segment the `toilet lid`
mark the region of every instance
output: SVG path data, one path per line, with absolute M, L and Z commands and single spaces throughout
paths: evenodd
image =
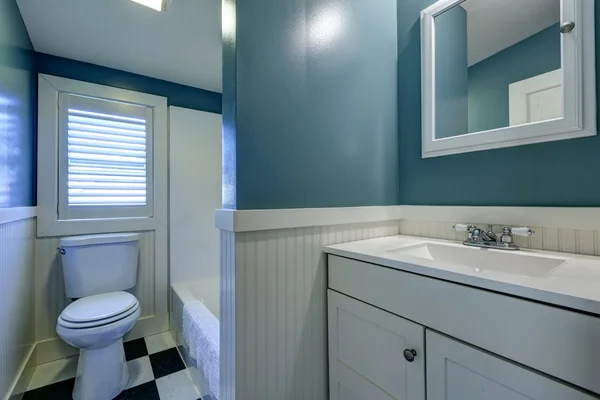
M 60 315 L 56 323 L 64 328 L 77 329 L 97 328 L 95 327 L 110 325 L 122 321 L 126 321 L 131 315 L 136 315 L 135 320 L 138 318 L 141 311 L 138 302 L 134 307 L 123 313 L 106 319 L 86 322 L 71 322 L 64 320 Z
M 121 291 L 85 297 L 75 301 L 64 309 L 60 316 L 64 321 L 76 323 L 80 323 L 105 320 L 125 313 L 135 307 L 138 303 L 136 297 L 126 292 Z

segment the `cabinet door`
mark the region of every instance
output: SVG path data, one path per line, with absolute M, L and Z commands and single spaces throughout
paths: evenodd
M 425 400 L 424 339 L 424 327 L 333 291 L 328 290 L 328 308 L 330 395 L 330 400 L 389 400 L 393 399 L 404 400 Z M 413 350 L 416 354 L 413 359 L 411 352 L 407 354 L 412 362 L 405 360 L 404 350 Z
M 427 351 L 427 400 L 585 400 L 597 399 L 564 384 L 483 351 L 434 332 L 427 329 L 426 335 Z

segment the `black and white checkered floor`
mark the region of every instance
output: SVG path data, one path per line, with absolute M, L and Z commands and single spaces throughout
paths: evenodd
M 127 387 L 116 399 L 123 400 L 195 400 L 200 399 L 199 392 L 181 358 L 170 333 L 161 334 L 126 342 L 124 346 L 130 377 Z M 72 398 L 72 393 L 77 366 L 77 356 L 52 362 L 38 366 L 35 371 L 22 400 L 67 400 Z

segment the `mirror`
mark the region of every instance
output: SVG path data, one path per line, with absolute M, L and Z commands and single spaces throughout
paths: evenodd
M 560 0 L 507 0 L 501 1 L 479 0 L 465 0 L 435 17 L 435 42 L 436 128 L 436 138 L 442 138 L 535 122 L 562 117 L 562 87 L 560 29 Z
M 594 37 L 593 2 L 574 0 L 441 0 L 422 12 L 423 136 L 423 157 L 427 157 L 592 135 L 596 134 L 595 109 L 595 78 L 594 61 L 587 52 L 594 54 Z

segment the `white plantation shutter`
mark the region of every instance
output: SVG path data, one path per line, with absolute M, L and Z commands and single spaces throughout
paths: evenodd
M 59 191 L 59 219 L 113 218 L 151 216 L 152 212 L 152 159 L 152 108 L 144 106 L 62 93 L 59 97 Z

